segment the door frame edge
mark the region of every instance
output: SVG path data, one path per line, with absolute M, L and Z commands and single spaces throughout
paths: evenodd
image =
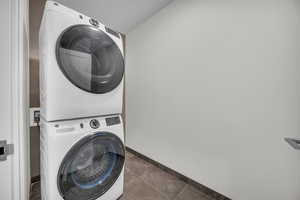
M 11 35 L 10 39 L 11 49 L 11 89 L 11 119 L 12 141 L 14 145 L 14 154 L 12 158 L 13 171 L 12 175 L 13 180 L 12 185 L 12 200 L 29 200 L 30 186 L 30 177 L 29 132 L 29 54 L 29 0 L 11 0 L 11 15 L 10 19 L 11 29 Z

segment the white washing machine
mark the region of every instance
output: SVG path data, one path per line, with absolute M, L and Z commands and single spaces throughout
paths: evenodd
M 123 122 L 121 116 L 116 116 L 97 118 L 89 118 L 57 122 L 49 122 L 41 121 L 41 191 L 42 200 L 115 200 L 121 197 L 123 193 L 124 171 L 125 152 L 124 143 Z
M 45 7 L 40 29 L 39 39 L 40 79 L 40 90 L 41 116 L 47 121 L 51 121 L 84 117 L 105 115 L 122 113 L 124 65 L 123 39 L 121 34 L 116 32 L 102 24 L 98 21 L 66 7 L 58 3 L 51 1 L 47 1 Z

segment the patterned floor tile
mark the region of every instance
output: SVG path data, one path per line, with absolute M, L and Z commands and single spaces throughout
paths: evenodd
M 133 183 L 129 186 L 128 191 L 128 198 L 131 200 L 169 200 L 162 195 L 162 194 L 157 191 L 151 186 L 145 183 L 142 179 L 138 178 L 136 178 Z
M 176 200 L 211 200 L 207 198 L 206 195 L 194 187 L 189 185 L 188 185 L 182 190 L 184 191 L 181 191 L 175 199 Z

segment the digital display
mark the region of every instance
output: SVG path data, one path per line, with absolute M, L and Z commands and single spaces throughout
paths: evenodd
M 112 117 L 104 119 L 106 120 L 107 127 L 108 126 L 112 126 L 113 125 L 120 124 L 121 121 L 120 120 L 119 116 L 115 117 Z

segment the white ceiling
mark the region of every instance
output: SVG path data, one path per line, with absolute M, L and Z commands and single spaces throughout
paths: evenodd
M 74 9 L 90 17 L 94 17 L 106 25 L 118 31 L 126 34 L 136 26 L 141 23 L 167 5 L 174 0 L 56 0 L 60 3 L 66 6 Z M 30 57 L 36 59 L 38 58 L 38 32 L 43 9 L 46 0 L 30 0 Z
M 114 29 L 121 32 L 126 33 L 133 29 L 136 25 L 140 23 L 146 19 L 171 2 L 173 0 L 56 0 L 59 2 L 69 7 L 81 12 L 86 15 L 95 18 Z

